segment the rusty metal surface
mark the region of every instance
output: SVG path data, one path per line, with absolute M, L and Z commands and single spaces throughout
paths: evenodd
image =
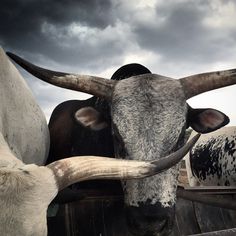
M 48 222 L 49 228 L 49 236 L 130 236 L 125 218 L 125 211 L 123 207 L 123 199 L 122 195 L 112 196 L 107 195 L 105 196 L 93 196 L 95 195 L 73 203 L 62 205 L 60 206 L 60 210 L 57 216 L 58 217 L 50 218 Z M 221 230 L 224 233 L 232 233 L 223 230 L 234 228 L 236 227 L 236 211 L 224 209 L 207 205 L 202 203 L 197 203 L 192 201 L 179 198 L 177 201 L 173 232 L 170 236 L 199 235 L 206 232 Z M 222 198 L 234 199 L 231 195 L 226 196 L 223 194 Z
M 230 229 L 218 231 L 211 232 L 199 234 L 189 235 L 190 236 L 235 236 L 236 234 L 236 228 L 231 228 L 233 229 Z
M 65 204 L 60 205 L 60 209 L 56 217 L 52 217 L 48 219 L 48 236 L 131 236 L 128 230 L 123 203 L 123 199 L 122 192 L 109 189 L 100 190 L 94 189 L 82 189 L 78 190 L 77 195 L 85 197 L 80 200 L 73 203 Z M 178 196 L 176 207 L 176 211 L 173 230 L 170 236 L 205 235 L 218 235 L 225 236 L 236 235 L 236 211 L 213 206 L 207 205 L 205 200 L 214 198 L 214 202 L 220 205 L 235 206 L 236 198 L 234 194 L 235 188 L 219 187 L 203 187 L 189 188 L 186 177 L 186 170 L 181 169 L 179 181 L 185 189 L 190 189 L 191 195 L 199 195 L 199 193 L 205 193 L 199 198 L 201 202 L 196 202 L 191 199 L 182 198 L 189 195 L 182 191 L 181 194 L 177 191 Z

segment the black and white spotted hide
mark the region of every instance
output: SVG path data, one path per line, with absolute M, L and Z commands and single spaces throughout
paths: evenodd
M 187 171 L 189 180 L 191 186 L 203 185 L 204 186 L 236 186 L 236 127 L 232 126 L 228 126 L 216 131 L 209 134 L 203 135 L 196 144 L 188 155 L 189 160 L 186 160 L 187 164 L 189 162 Z

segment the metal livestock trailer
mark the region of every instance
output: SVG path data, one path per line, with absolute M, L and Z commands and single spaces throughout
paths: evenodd
M 124 213 L 122 196 L 98 196 L 94 197 L 88 197 L 80 201 L 62 206 L 57 217 L 53 219 L 49 219 L 49 235 L 52 236 L 118 236 L 131 236 L 128 232 Z M 200 234 L 206 232 L 217 231 L 236 227 L 236 213 L 235 211 L 207 205 L 179 198 L 177 202 L 176 209 L 175 224 L 171 236 Z M 230 195 L 226 198 L 231 199 L 234 197 Z M 232 235 L 236 235 L 236 231 L 234 231 Z
M 94 181 L 89 186 L 88 183 L 80 183 L 80 189 L 75 192 L 82 199 L 72 203 L 66 204 L 61 204 L 56 217 L 48 217 L 48 236 L 133 236 L 128 231 L 123 203 L 123 199 L 122 190 L 118 181 L 102 182 L 104 181 L 95 181 L 98 187 L 100 182 L 101 188 L 93 189 Z M 208 187 L 199 187 L 191 188 L 188 184 L 186 170 L 181 168 L 179 179 L 180 186 L 177 192 L 177 200 L 173 231 L 170 236 L 199 235 L 206 235 L 210 236 L 216 235 L 225 236 L 236 235 L 236 187 L 222 187 L 218 186 Z M 206 197 L 213 199 L 214 207 L 204 203 Z M 194 192 L 194 197 L 196 201 L 191 200 L 191 195 L 189 198 L 189 192 Z M 218 207 L 223 205 L 227 208 Z
M 60 205 L 59 210 L 56 217 L 48 217 L 48 224 L 49 236 L 133 236 L 128 231 L 125 215 L 125 210 L 123 206 L 123 197 L 122 192 L 116 181 L 113 188 L 111 183 L 108 189 L 102 189 L 84 188 L 82 183 L 81 189 L 77 191 L 78 196 L 82 196 L 81 200 L 72 203 Z M 236 235 L 236 188 L 223 187 L 201 188 L 190 188 L 185 183 L 184 188 L 192 192 L 195 191 L 195 196 L 199 196 L 199 202 L 193 201 L 188 198 L 188 193 L 179 187 L 176 207 L 176 211 L 173 230 L 170 236 L 195 235 L 219 235 L 223 236 Z M 205 197 L 210 197 L 217 206 L 211 206 L 200 202 L 204 202 Z M 229 209 L 232 205 L 233 210 L 222 208 L 217 205 L 225 203 Z M 184 182 L 187 176 L 183 176 L 184 171 L 182 171 L 182 177 L 180 173 L 180 182 Z

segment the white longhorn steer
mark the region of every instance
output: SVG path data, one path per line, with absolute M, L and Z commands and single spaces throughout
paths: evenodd
M 199 136 L 197 136 L 189 143 L 175 153 L 161 160 L 150 162 L 120 160 L 101 157 L 74 157 L 54 162 L 47 166 L 39 166 L 44 164 L 48 153 L 49 139 L 49 135 L 46 120 L 25 82 L 17 70 L 8 59 L 2 49 L 0 49 L 0 158 L 0 236 L 33 236 L 47 235 L 46 213 L 48 205 L 55 196 L 59 190 L 75 182 L 89 179 L 102 178 L 139 178 L 152 175 L 162 171 L 176 164 L 187 152 L 191 146 L 195 143 Z

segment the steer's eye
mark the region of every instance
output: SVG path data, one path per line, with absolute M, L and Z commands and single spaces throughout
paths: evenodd
M 116 143 L 122 142 L 122 138 L 116 125 L 114 124 L 112 124 L 112 134 L 115 140 L 114 141 L 118 142 Z

